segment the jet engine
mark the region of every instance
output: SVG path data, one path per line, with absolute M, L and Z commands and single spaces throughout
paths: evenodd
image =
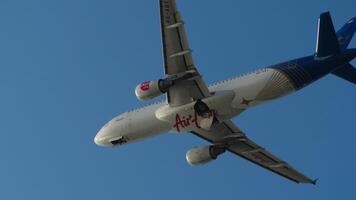
M 221 154 L 225 152 L 225 148 L 224 147 L 216 146 L 207 146 L 205 147 L 200 147 L 194 148 L 188 151 L 186 155 L 186 159 L 188 163 L 192 166 L 200 165 L 208 163 L 210 161 L 214 160 Z
M 140 100 L 143 101 L 149 100 L 159 96 L 167 92 L 170 87 L 173 86 L 173 81 L 169 80 L 161 79 L 157 81 L 146 81 L 138 85 L 135 90 L 136 97 Z

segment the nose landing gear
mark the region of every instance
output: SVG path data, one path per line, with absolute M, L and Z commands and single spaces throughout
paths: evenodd
M 118 145 L 122 145 L 126 143 L 127 143 L 127 138 L 123 136 L 118 137 L 120 138 L 115 138 L 110 140 L 109 142 L 114 146 Z

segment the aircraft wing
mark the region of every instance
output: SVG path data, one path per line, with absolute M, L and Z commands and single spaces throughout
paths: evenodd
M 163 51 L 164 67 L 166 78 L 171 77 L 190 74 L 190 78 L 185 78 L 184 80 L 176 81 L 175 82 L 174 86 L 169 89 L 166 95 L 167 97 L 167 102 L 172 106 L 177 106 L 186 104 L 198 99 L 210 96 L 210 93 L 193 63 L 192 56 L 192 51 L 189 46 L 184 27 L 184 23 L 176 6 L 175 0 L 160 0 L 160 9 L 161 27 Z
M 281 160 L 248 138 L 246 136 L 232 121 L 224 121 L 226 122 L 218 123 L 214 124 L 209 131 L 201 129 L 197 130 L 199 131 L 190 132 L 214 144 L 220 144 L 226 146 L 227 150 L 264 168 L 275 173 L 293 181 L 299 183 L 308 183 L 315 184 L 317 180 L 312 180 L 294 169 L 294 168 L 287 163 Z

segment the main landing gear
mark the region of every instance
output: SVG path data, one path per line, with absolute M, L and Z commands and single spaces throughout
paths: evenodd
M 204 118 L 208 118 L 211 117 L 212 113 L 212 112 L 208 106 L 204 102 L 199 99 L 199 101 L 198 99 L 194 106 L 194 109 L 198 115 Z
M 199 117 L 197 119 L 197 123 L 199 128 L 201 128 L 205 130 L 210 130 L 210 129 L 215 122 L 216 124 L 217 120 L 214 111 L 209 108 L 207 104 L 200 100 L 197 100 L 197 101 L 194 106 L 194 109 L 196 113 Z

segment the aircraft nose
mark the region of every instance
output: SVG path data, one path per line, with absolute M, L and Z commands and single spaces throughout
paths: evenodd
M 104 146 L 104 144 L 102 138 L 98 137 L 100 136 L 95 136 L 94 141 L 95 144 L 99 146 Z
M 94 139 L 94 143 L 99 146 L 105 147 L 109 147 L 113 145 L 109 142 L 109 140 L 105 137 L 105 133 L 104 135 L 102 130 L 100 130 L 97 134 Z

